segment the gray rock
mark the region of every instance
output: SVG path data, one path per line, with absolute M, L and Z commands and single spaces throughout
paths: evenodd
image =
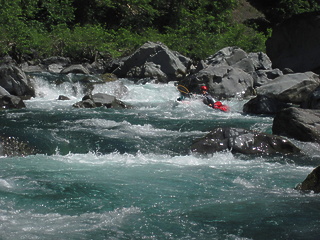
M 10 94 L 7 90 L 0 86 L 0 96 L 10 95 Z
M 270 82 L 276 78 L 283 75 L 282 71 L 278 69 L 272 69 L 270 70 L 258 70 L 254 72 L 251 74 L 254 80 L 254 87 L 256 88 L 266 84 Z
M 97 107 L 116 108 L 126 108 L 127 106 L 122 102 L 116 99 L 117 98 L 113 96 L 108 94 L 101 93 L 97 93 L 92 95 L 87 95 L 83 97 L 82 101 L 78 102 L 73 105 L 73 107 L 80 108 L 93 108 Z
M 226 65 L 230 66 L 237 63 L 237 62 L 248 57 L 247 53 L 243 50 L 237 47 L 227 47 L 220 50 L 216 53 L 213 55 L 208 57 L 205 61 L 206 64 L 209 65 Z
M 292 107 L 281 110 L 278 114 L 277 112 L 273 122 L 272 130 L 274 134 L 281 135 L 296 139 L 301 141 L 310 142 L 316 142 L 320 143 L 320 110 L 313 110 Z
M 229 150 L 233 153 L 252 154 L 282 154 L 299 153 L 301 149 L 299 149 L 287 140 L 283 138 L 274 135 L 252 131 L 247 130 L 238 128 L 232 128 L 228 127 L 226 128 L 217 128 L 209 133 L 204 138 L 200 139 L 193 144 L 190 148 L 192 152 L 203 154 L 210 154 L 221 151 Z
M 256 89 L 258 95 L 263 95 L 277 99 L 283 102 L 287 102 L 299 104 L 305 100 L 311 92 L 312 92 L 319 86 L 320 82 L 319 75 L 312 72 L 305 72 L 307 73 L 302 73 L 288 74 L 280 76 L 268 83 L 261 86 Z
M 261 52 L 256 52 L 258 53 L 250 53 L 248 54 L 248 58 L 252 60 L 255 70 L 272 70 L 272 63 L 269 57 L 265 53 Z
M 166 82 L 168 78 L 168 76 L 161 70 L 161 66 L 154 63 L 148 62 L 147 62 L 141 66 L 137 66 L 131 69 L 127 72 L 127 77 L 132 78 L 155 78 L 160 82 Z
M 138 77 L 150 77 L 158 78 L 160 74 L 160 76 L 166 76 L 166 81 L 177 80 L 181 78 L 186 75 L 191 64 L 191 60 L 175 52 L 169 50 L 164 44 L 160 43 L 147 42 L 138 49 L 131 55 L 125 58 L 119 63 L 117 68 L 112 72 L 119 77 L 128 77 L 132 76 L 133 69 L 140 69 Z M 152 68 L 154 71 L 141 71 L 141 69 L 145 68 L 147 63 L 153 63 L 153 66 L 157 65 L 161 67 Z M 145 73 L 149 76 L 143 75 Z M 162 78 L 161 81 L 165 81 Z M 162 73 L 159 72 L 160 69 Z M 137 73 L 133 74 L 136 75 Z
M 33 88 L 26 75 L 21 69 L 16 66 L 12 65 L 3 65 L 1 66 L 0 67 L 0 86 L 10 93 L 11 95 L 20 96 L 35 96 L 35 93 Z
M 76 74 L 84 74 L 88 75 L 90 74 L 89 70 L 82 65 L 80 64 L 76 64 L 78 65 L 72 65 L 63 69 L 61 72 L 63 74 L 75 73 Z
M 211 65 L 206 68 L 195 74 L 191 75 L 179 83 L 185 86 L 191 91 L 197 91 L 198 85 L 205 85 L 209 86 L 209 91 L 211 95 L 215 98 L 220 99 L 227 98 L 242 97 L 251 96 L 253 93 L 253 79 L 250 74 L 247 73 L 240 69 L 225 65 L 221 65 L 213 66 Z

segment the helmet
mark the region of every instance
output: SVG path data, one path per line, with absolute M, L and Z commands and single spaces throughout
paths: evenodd
M 201 90 L 203 90 L 207 91 L 209 89 L 205 86 L 201 86 Z

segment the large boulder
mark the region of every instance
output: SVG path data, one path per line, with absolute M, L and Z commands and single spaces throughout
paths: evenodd
M 197 92 L 199 88 L 199 85 L 205 85 L 209 86 L 209 92 L 213 97 L 218 99 L 239 97 L 243 97 L 250 96 L 254 93 L 253 86 L 253 79 L 251 75 L 245 72 L 239 68 L 235 68 L 231 66 L 223 65 L 209 65 L 208 67 L 195 74 L 191 75 L 179 83 L 188 88 L 191 92 Z
M 271 134 L 261 133 L 257 132 L 239 128 L 232 128 L 228 127 L 226 128 L 217 128 L 209 133 L 204 138 L 200 139 L 194 143 L 191 147 L 191 151 L 196 153 L 205 154 L 210 154 L 221 151 L 229 150 L 233 153 L 252 154 L 282 154 L 297 153 L 301 151 L 286 139 Z
M 261 52 L 255 53 L 251 53 L 247 54 L 245 51 L 238 47 L 225 47 L 213 55 L 209 56 L 204 62 L 205 64 L 214 66 L 223 65 L 231 66 L 237 68 L 239 68 L 246 72 L 251 74 L 253 72 L 259 70 L 271 70 L 271 66 L 272 64 L 269 58 L 266 54 Z
M 255 114 L 275 114 L 281 111 L 281 110 L 285 108 L 290 107 L 290 105 L 286 103 L 284 103 L 276 99 L 267 96 L 259 95 L 245 103 L 243 107 L 243 111 L 244 113 Z
M 272 130 L 274 134 L 281 135 L 296 139 L 301 141 L 312 142 L 316 142 L 320 143 L 320 110 L 301 109 L 301 108 L 290 107 L 283 110 L 276 114 L 273 123 Z
M 0 66 L 0 86 L 10 93 L 11 95 L 20 96 L 24 96 L 33 97 L 35 96 L 35 92 L 29 80 L 26 75 L 21 69 L 14 65 L 4 65 Z
M 299 184 L 296 188 L 297 190 L 308 191 L 312 191 L 315 193 L 320 193 L 320 166 L 319 166 L 313 170 L 302 183 Z
M 319 43 L 320 41 L 320 12 L 313 12 L 311 13 L 305 13 L 291 17 L 291 18 L 284 21 L 273 29 L 272 36 L 266 41 L 266 52 L 273 64 L 273 68 L 281 68 L 279 69 L 289 68 L 296 72 L 314 71 L 320 68 L 320 47 Z
M 187 58 L 176 52 L 169 50 L 168 47 L 161 43 L 147 42 L 138 49 L 131 55 L 125 58 L 119 63 L 117 68 L 112 72 L 119 77 L 128 77 L 147 78 L 151 77 L 163 82 L 180 79 L 185 76 L 188 72 L 191 65 L 191 60 Z M 148 63 L 152 63 L 151 65 L 146 64 Z M 157 78 L 160 76 L 160 79 Z
M 312 72 L 308 72 L 304 73 L 299 73 L 282 75 L 278 77 L 272 81 L 261 86 L 256 89 L 257 95 L 263 95 L 277 99 L 283 102 L 287 102 L 299 104 L 305 100 L 311 92 L 313 92 L 320 84 L 320 80 L 319 75 Z
M 87 95 L 83 97 L 82 101 L 78 102 L 73 105 L 73 107 L 80 108 L 93 108 L 97 107 L 116 108 L 125 108 L 127 107 L 124 103 L 117 99 L 115 98 L 117 97 L 107 94 L 101 93 L 97 93 L 92 95 Z

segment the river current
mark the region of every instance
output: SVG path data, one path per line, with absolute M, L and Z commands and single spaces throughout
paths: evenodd
M 242 114 L 243 100 L 232 99 L 225 102 L 232 110 L 227 113 L 214 110 L 197 101 L 184 104 L 175 102 L 179 94 L 174 84 L 134 83 L 126 79 L 97 85 L 93 91 L 117 95 L 117 90 L 122 84 L 129 90 L 120 97 L 122 101 L 133 106 L 129 109 L 108 109 L 104 108 L 84 109 L 73 108 L 72 104 L 81 100 L 84 94 L 81 85 L 73 81 L 67 81 L 57 86 L 53 80 L 55 76 L 37 75 L 32 80 L 36 82 L 36 97 L 25 102 L 27 108 L 20 110 L 0 111 L 1 133 L 11 135 L 36 147 L 39 153 L 24 157 L 0 157 L 0 239 L 203 239 L 317 239 L 320 235 L 320 196 L 312 193 L 303 193 L 294 189 L 320 162 L 319 145 L 296 142 L 304 151 L 303 156 L 280 155 L 274 156 L 233 154 L 227 151 L 207 156 L 201 156 L 190 153 L 189 148 L 194 140 L 204 136 L 212 129 L 225 126 L 238 127 L 271 133 L 273 117 L 267 116 L 255 116 Z M 66 101 L 57 100 L 59 95 L 66 95 L 71 99 Z

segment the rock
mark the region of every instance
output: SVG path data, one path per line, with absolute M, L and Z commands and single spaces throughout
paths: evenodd
M 78 65 L 72 65 L 63 69 L 61 72 L 63 74 L 67 74 L 71 73 L 78 74 L 83 74 L 88 75 L 90 74 L 89 70 L 80 64 L 76 64 Z
M 68 98 L 68 97 L 63 95 L 59 95 L 58 100 L 70 100 L 70 98 Z
M 296 188 L 297 190 L 308 191 L 312 191 L 315 193 L 320 193 L 320 166 L 319 166 L 313 170 L 302 183 L 299 184 Z
M 116 108 L 126 108 L 127 106 L 122 102 L 118 100 L 114 96 L 102 93 L 98 93 L 91 95 L 87 95 L 83 97 L 82 101 L 74 104 L 73 106 L 77 108 L 93 108 L 97 107 Z
M 281 110 L 279 113 L 277 113 L 274 119 L 272 128 L 273 134 L 281 135 L 296 139 L 301 141 L 310 142 L 316 142 L 320 143 L 320 110 L 313 110 L 292 107 Z
M 227 47 L 220 50 L 213 55 L 209 56 L 205 61 L 206 64 L 215 66 L 216 65 L 226 65 L 231 66 L 239 62 L 239 61 L 248 57 L 247 53 L 243 50 L 237 47 Z
M 301 106 L 302 108 L 313 109 L 320 109 L 320 86 L 311 93 L 309 95 L 305 101 L 303 102 L 302 102 Z
M 301 149 L 299 149 L 287 140 L 283 138 L 274 135 L 252 131 L 247 130 L 239 128 L 234 128 L 228 127 L 226 128 L 217 128 L 209 133 L 203 138 L 195 142 L 191 147 L 191 151 L 196 153 L 205 154 L 210 154 L 221 151 L 229 150 L 233 153 L 252 154 L 280 154 L 299 153 Z
M 20 96 L 30 96 L 34 97 L 35 96 L 35 92 L 25 73 L 19 68 L 17 66 L 11 65 L 4 65 L 0 66 L 0 86 L 10 93 L 11 95 Z
M 166 82 L 168 77 L 167 76 L 165 73 L 161 71 L 161 66 L 153 63 L 148 62 L 139 67 L 135 67 L 131 69 L 127 72 L 127 77 L 132 78 L 150 78 L 150 79 L 154 78 L 158 80 L 160 82 Z
M 256 91 L 258 95 L 263 95 L 277 99 L 280 101 L 299 104 L 305 100 L 311 92 L 312 92 L 319 86 L 320 82 L 319 75 L 312 72 L 308 72 L 304 73 L 300 73 L 290 74 L 283 75 L 278 77 L 272 81 L 257 88 Z
M 253 64 L 254 67 L 256 71 L 259 70 L 272 70 L 272 63 L 269 57 L 265 53 L 261 52 L 256 52 L 258 53 L 250 53 L 248 54 L 248 58 L 252 60 Z
M 286 103 L 284 103 L 276 99 L 267 96 L 259 95 L 258 96 L 250 100 L 246 103 L 244 104 L 243 108 L 243 112 L 253 114 L 275 114 L 281 111 L 282 109 L 290 107 L 290 105 Z
M 165 45 L 161 43 L 147 42 L 138 49 L 130 56 L 123 59 L 118 65 L 118 66 L 112 73 L 120 77 L 140 76 L 138 78 L 145 78 L 149 77 L 156 78 L 161 77 L 160 81 L 175 81 L 183 77 L 188 73 L 188 69 L 191 65 L 191 61 L 190 59 L 168 49 Z M 146 72 L 146 67 L 150 68 Z
M 0 96 L 10 95 L 10 94 L 7 90 L 0 86 Z
M 273 80 L 277 78 L 278 77 L 283 75 L 282 71 L 281 71 L 278 69 L 272 69 L 270 70 L 258 70 L 254 72 L 251 74 L 254 80 L 254 88 L 256 88 L 271 82 Z
M 281 69 L 285 68 L 289 68 L 296 72 L 315 71 L 320 68 L 320 44 L 319 46 L 320 38 L 320 12 L 310 12 L 297 15 L 295 15 L 276 26 L 273 30 L 272 35 L 266 42 L 266 52 L 273 64 L 273 68 L 277 68 Z
M 12 95 L 7 95 L 3 96 L 0 96 L 0 108 L 3 109 L 19 109 L 24 108 L 26 107 L 23 101 L 20 97 Z
M 243 97 L 250 96 L 254 93 L 253 86 L 253 79 L 251 75 L 238 68 L 234 68 L 230 66 L 224 65 L 219 65 L 215 66 L 209 65 L 208 67 L 195 74 L 191 75 L 179 83 L 188 88 L 191 92 L 195 92 L 199 90 L 199 85 L 205 85 L 209 86 L 209 92 L 214 98 L 221 99 L 226 98 Z
M 272 64 L 269 58 L 266 54 L 261 52 L 255 53 L 251 53 L 247 54 L 245 51 L 240 48 L 236 47 L 226 47 L 206 59 L 205 62 L 208 65 L 218 66 L 225 65 L 230 66 L 241 69 L 246 72 L 251 74 L 253 72 L 259 70 L 271 70 L 271 66 Z

